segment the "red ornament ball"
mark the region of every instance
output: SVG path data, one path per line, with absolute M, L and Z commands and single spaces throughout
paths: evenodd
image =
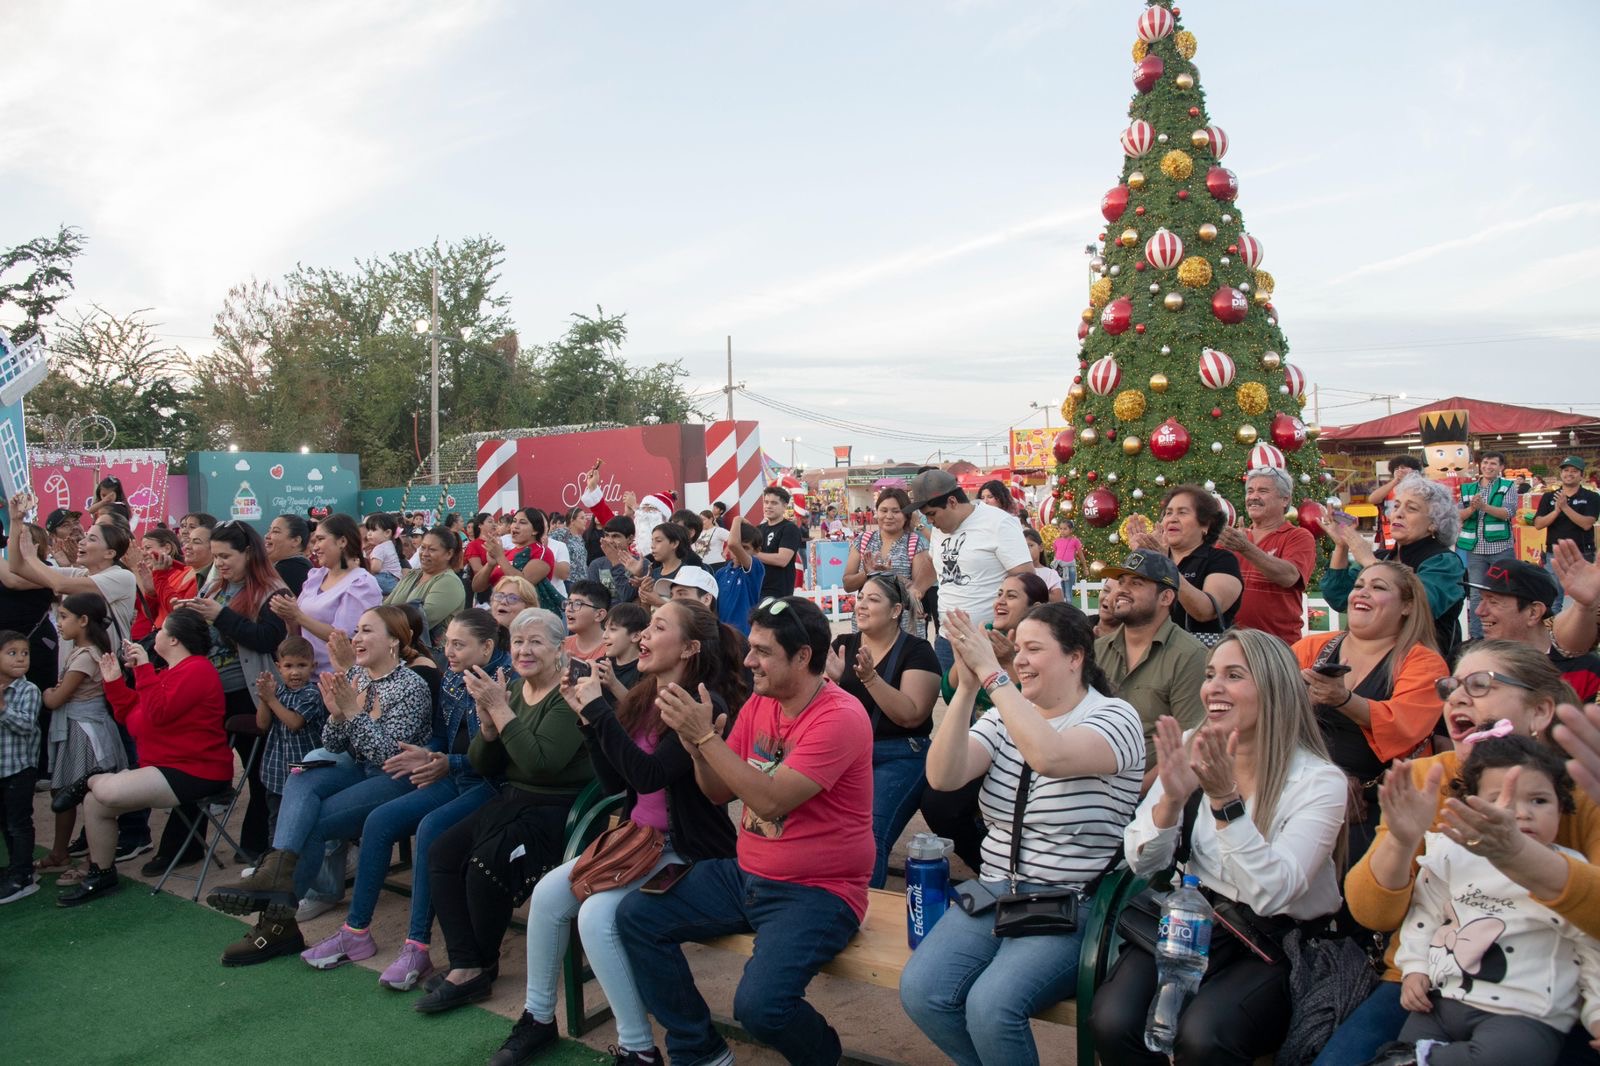
M 1295 451 L 1304 445 L 1307 439 L 1306 427 L 1300 419 L 1284 412 L 1279 412 L 1273 418 L 1270 428 L 1273 444 L 1285 452 Z
M 1086 358 L 1080 357 L 1079 362 L 1079 369 L 1087 369 L 1089 365 L 1089 362 Z
M 1087 337 L 1090 327 L 1088 322 L 1080 321 L 1077 332 L 1077 338 L 1081 341 Z
M 1140 260 L 1135 265 L 1136 272 L 1144 272 L 1147 268 L 1147 264 L 1145 260 Z
M 1151 433 L 1149 442 L 1151 454 L 1161 461 L 1175 461 L 1183 457 L 1189 449 L 1191 442 L 1190 434 L 1185 427 L 1174 418 L 1169 418 Z
M 1230 255 L 1234 255 L 1238 254 L 1238 244 L 1230 244 L 1227 249 L 1227 250 Z
M 1125 332 L 1131 323 L 1132 308 L 1130 300 L 1124 296 L 1108 303 L 1101 314 L 1100 327 L 1108 334 L 1115 336 Z
M 1140 206 L 1136 206 L 1135 211 L 1136 216 L 1143 216 L 1146 212 L 1146 208 L 1142 205 L 1138 205 Z
M 1068 428 L 1058 432 L 1053 441 L 1052 451 L 1057 462 L 1064 463 L 1069 462 L 1075 452 L 1076 444 L 1075 435 L 1072 429 Z M 1066 480 L 1063 476 L 1061 481 L 1064 485 Z
M 1228 169 L 1218 166 L 1213 166 L 1208 171 L 1206 177 L 1206 186 L 1209 193 L 1217 200 L 1227 202 L 1233 201 L 1237 197 L 1238 188 L 1236 176 Z
M 1117 520 L 1119 509 L 1119 501 L 1114 493 L 1104 488 L 1097 488 L 1086 496 L 1081 509 L 1081 515 L 1089 524 L 1098 528 L 1109 526 Z
M 1097 472 L 1091 470 L 1086 473 L 1086 479 L 1091 483 L 1098 480 L 1098 476 Z
M 1177 198 L 1181 201 L 1186 201 L 1189 197 L 1189 193 L 1187 189 L 1180 189 L 1177 193 Z
M 1142 335 L 1146 332 L 1146 327 L 1144 323 L 1135 324 L 1135 333 Z
M 1085 423 L 1091 425 L 1096 421 L 1096 415 L 1091 412 L 1085 414 L 1084 419 Z
M 1191 106 L 1188 110 L 1189 117 L 1199 117 L 1200 113 L 1200 109 L 1196 106 Z
M 1222 410 L 1218 407 L 1213 407 L 1210 413 L 1212 418 L 1220 418 L 1222 415 Z
M 1248 314 L 1249 302 L 1246 294 L 1230 286 L 1223 286 L 1217 290 L 1212 299 L 1212 310 L 1215 317 L 1224 324 L 1237 324 L 1244 321 Z
M 1101 211 L 1104 218 L 1109 222 L 1115 222 L 1119 220 L 1125 211 L 1129 201 L 1130 193 L 1129 187 L 1125 185 L 1118 185 L 1107 192 L 1102 198 Z
M 1073 381 L 1074 384 L 1082 384 L 1082 375 L 1080 374 L 1074 376 Z
M 1323 504 L 1315 500 L 1307 499 L 1299 502 L 1296 506 L 1298 513 L 1300 526 L 1312 533 L 1314 537 L 1319 539 L 1327 534 L 1323 524 L 1327 514 Z
M 1097 235 L 1097 239 L 1102 242 L 1106 241 L 1106 232 L 1102 232 Z
M 1160 57 L 1153 54 L 1149 54 L 1136 65 L 1133 72 L 1133 79 L 1136 89 L 1142 94 L 1148 94 L 1160 79 L 1164 72 L 1164 64 Z

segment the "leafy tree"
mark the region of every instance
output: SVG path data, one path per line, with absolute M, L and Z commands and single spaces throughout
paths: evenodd
M 73 291 L 72 264 L 87 242 L 81 230 L 63 224 L 54 237 L 38 237 L 0 253 L 0 310 L 11 304 L 23 313 L 24 321 L 9 331 L 16 342 L 26 341 L 40 331 L 41 324 L 52 315 L 57 304 Z
M 637 367 L 627 362 L 619 351 L 628 334 L 624 314 L 608 316 L 598 305 L 594 317 L 575 313 L 567 334 L 550 345 L 534 349 L 531 365 L 539 385 L 528 425 L 545 425 L 614 422 L 629 424 L 682 422 L 702 417 L 681 386 L 688 373 L 676 362 Z

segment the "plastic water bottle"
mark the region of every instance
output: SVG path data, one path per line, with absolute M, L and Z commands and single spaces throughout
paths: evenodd
M 1150 1051 L 1169 1055 L 1173 1053 L 1179 1020 L 1184 1009 L 1197 990 L 1208 965 L 1209 947 L 1214 916 L 1212 907 L 1199 890 L 1197 876 L 1184 875 L 1181 886 L 1166 897 L 1159 924 L 1156 959 L 1158 974 L 1158 985 L 1148 1013 L 1144 1041 Z
M 954 843 L 950 839 L 923 832 L 914 835 L 908 846 L 906 870 L 907 922 L 908 946 L 913 949 L 919 945 L 950 904 L 953 895 L 950 884 L 950 868 L 947 856 Z

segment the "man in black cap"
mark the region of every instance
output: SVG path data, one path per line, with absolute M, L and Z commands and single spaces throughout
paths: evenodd
M 1556 543 L 1565 540 L 1573 541 L 1587 561 L 1595 560 L 1594 524 L 1600 516 L 1600 493 L 1582 487 L 1582 478 L 1586 465 L 1582 458 L 1574 455 L 1565 458 L 1559 467 L 1560 485 L 1543 495 L 1539 502 L 1534 522 L 1535 527 L 1546 530 L 1545 566 L 1553 573 L 1551 559 Z M 1558 581 L 1558 591 L 1552 613 L 1560 613 L 1562 602 Z
M 84 532 L 81 523 L 81 513 L 64 508 L 57 508 L 49 514 L 45 522 L 45 528 L 48 535 L 50 561 L 57 566 L 77 566 L 78 546 Z
M 1600 657 L 1591 652 L 1570 655 L 1555 643 L 1550 630 L 1554 604 L 1561 593 L 1555 578 L 1542 567 L 1518 560 L 1508 560 L 1490 565 L 1482 582 L 1469 583 L 1469 587 L 1480 592 L 1479 614 L 1485 638 L 1523 643 L 1546 653 L 1584 703 L 1593 702 L 1600 693 Z
M 1164 715 L 1174 716 L 1185 729 L 1198 727 L 1206 718 L 1201 694 L 1208 654 L 1203 643 L 1171 621 L 1170 610 L 1178 595 L 1179 575 L 1176 566 L 1166 554 L 1150 551 L 1134 551 L 1118 566 L 1106 567 L 1104 577 L 1115 580 L 1115 590 L 1106 594 L 1117 629 L 1096 639 L 1095 657 L 1120 696 L 1138 710 L 1144 727 L 1147 757 L 1142 792 L 1148 790 L 1157 772 L 1153 737 L 1157 720 Z

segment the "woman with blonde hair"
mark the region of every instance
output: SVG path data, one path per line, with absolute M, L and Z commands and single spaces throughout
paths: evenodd
M 1258 631 L 1234 629 L 1224 634 L 1209 658 L 1202 692 L 1208 720 L 1186 736 L 1174 717 L 1162 716 L 1156 727 L 1159 775 L 1125 832 L 1125 853 L 1133 873 L 1148 877 L 1178 865 L 1182 873 L 1196 875 L 1220 916 L 1213 928 L 1209 969 L 1176 1027 L 1176 1062 L 1247 1064 L 1280 1046 L 1292 1012 L 1288 965 L 1281 948 L 1281 937 L 1301 922 L 1325 918 L 1340 906 L 1335 854 L 1342 850 L 1347 788 L 1344 774 L 1330 760 L 1294 657 L 1278 638 Z M 1144 1042 L 1145 1019 L 1157 986 L 1156 964 L 1148 945 L 1132 939 L 1095 999 L 1090 1020 L 1098 1053 L 1106 1064 L 1167 1064 L 1169 1056 L 1149 1051 Z M 1150 895 L 1134 901 L 1139 914 L 1151 915 Z
M 487 604 L 496 621 L 509 631 L 513 623 L 524 610 L 540 607 L 537 590 L 533 583 L 518 575 L 511 575 L 502 578 L 495 584 Z
M 1439 722 L 1443 702 L 1434 690 L 1434 682 L 1450 670 L 1436 649 L 1434 626 L 1425 586 L 1414 571 L 1398 562 L 1379 562 L 1357 573 L 1348 601 L 1348 629 L 1344 632 L 1309 635 L 1292 645 L 1332 760 L 1351 780 L 1350 853 L 1360 856 L 1371 842 L 1379 819 L 1378 788 L 1383 772 L 1395 759 L 1429 754 L 1428 739 Z

